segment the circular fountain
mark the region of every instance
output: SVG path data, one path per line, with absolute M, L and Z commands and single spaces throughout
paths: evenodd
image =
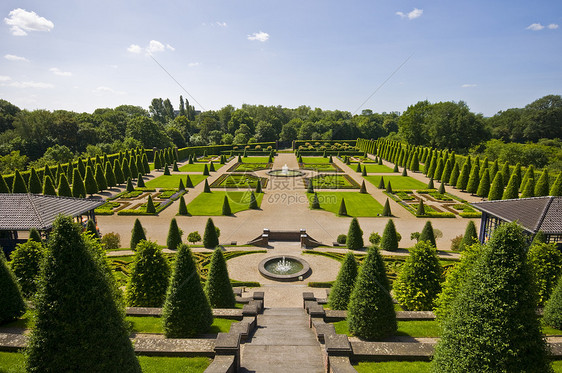
M 261 261 L 259 265 L 259 270 L 262 275 L 263 276 L 272 280 L 281 281 L 294 281 L 299 280 L 309 274 L 310 270 L 309 264 L 304 260 L 297 257 L 286 255 L 282 256 L 280 255 L 267 258 Z
M 289 167 L 285 164 L 281 169 L 277 169 L 273 170 L 267 172 L 267 174 L 271 176 L 286 177 L 296 177 L 304 175 L 304 173 L 298 170 L 294 170 L 287 168 Z

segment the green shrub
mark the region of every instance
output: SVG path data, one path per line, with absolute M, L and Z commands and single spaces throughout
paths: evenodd
M 207 180 L 205 178 L 203 193 L 211 193 L 211 190 Z
M 369 237 L 369 242 L 374 245 L 378 245 L 381 241 L 381 237 L 379 233 L 375 232 L 372 232 Z
M 307 192 L 305 193 L 314 193 L 313 182 L 312 184 L 312 179 L 309 179 L 308 181 Z
M 391 193 L 393 193 L 392 185 L 391 187 L 391 183 L 389 180 L 386 187 L 386 192 L 389 193 L 393 194 Z
M 181 215 L 188 215 L 188 212 L 184 196 L 182 195 L 181 197 L 180 195 L 179 210 L 178 214 Z
M 470 170 L 468 162 L 469 158 L 468 159 L 464 164 L 461 171 L 459 176 L 458 177 L 456 185 L 456 188 L 460 190 L 466 190 L 468 183 Z
M 459 172 L 458 164 L 455 162 L 452 169 L 450 177 L 448 181 L 448 184 L 452 186 L 456 186 L 460 175 L 460 170 Z
M 143 177 L 141 173 L 139 173 L 137 179 L 137 187 L 140 188 L 145 188 L 145 183 Z
M 235 298 L 230 281 L 226 264 L 222 252 L 222 248 L 216 248 L 213 253 L 209 267 L 209 271 L 205 285 L 205 292 L 209 300 L 211 307 L 216 308 L 234 308 L 235 302 Z
M 531 268 L 536 288 L 538 292 L 538 305 L 543 306 L 550 297 L 554 288 L 558 282 L 559 277 L 562 273 L 562 253 L 558 250 L 554 244 L 538 243 L 531 246 L 527 255 L 527 259 Z
M 119 159 L 115 159 L 114 162 L 113 168 L 113 172 L 115 176 L 115 181 L 117 186 L 118 185 L 123 184 L 125 181 L 126 180 L 124 175 L 123 174 L 122 169 L 119 162 Z
M 133 251 L 137 249 L 136 248 L 139 242 L 143 240 L 146 240 L 146 237 L 144 229 L 141 223 L 138 218 L 137 218 L 134 223 L 132 234 L 130 242 L 130 247 Z
M 339 209 L 338 214 L 340 216 L 347 216 L 347 211 L 344 198 L 342 198 Z
M 398 244 L 399 240 L 398 239 L 396 229 L 393 220 L 389 218 L 389 220 L 385 227 L 381 241 L 381 249 L 387 251 L 396 251 L 398 248 Z
M 507 186 L 504 191 L 502 197 L 502 199 L 515 199 L 519 197 L 519 182 L 517 176 L 518 175 L 514 172 L 509 179 Z
M 250 196 L 249 209 L 259 209 L 258 203 L 255 194 L 252 190 Z
M 170 172 L 168 164 L 166 163 L 164 166 L 163 176 L 164 175 L 169 176 L 170 174 Z M 208 176 L 208 172 L 207 170 L 207 174 Z M 205 166 L 206 168 L 206 165 Z
M 179 227 L 175 218 L 173 218 L 170 223 L 169 230 L 167 238 L 167 248 L 170 250 L 176 250 L 181 243 L 181 238 L 183 233 Z
M 525 184 L 521 194 L 521 198 L 529 198 L 534 197 L 534 193 L 535 181 L 533 178 L 528 178 Z
M 175 162 L 174 160 L 173 165 L 172 171 L 177 172 L 179 172 L 179 170 L 176 160 Z M 212 171 L 214 171 L 213 169 Z
M 255 193 L 262 193 L 262 185 L 261 180 L 262 179 L 258 178 L 256 185 Z
M 12 189 L 12 193 L 27 193 L 28 191 L 27 187 L 23 178 L 19 170 L 16 170 L 13 178 Z
M 26 372 L 141 372 L 124 319 L 124 311 L 120 305 L 114 280 L 102 255 L 87 245 L 84 237 L 80 235 L 81 228 L 73 223 L 71 217 L 58 217 L 55 221 L 49 242 L 46 257 L 42 264 L 37 295 L 35 299 L 35 324 L 32 330 L 26 353 Z
M 191 244 L 198 242 L 202 239 L 198 231 L 194 231 L 194 232 L 189 233 L 188 238 L 188 242 L 193 243 Z
M 3 176 L 1 174 L 0 177 L 0 193 L 10 193 L 11 191 L 6 182 Z
M 419 241 L 426 241 L 430 243 L 433 247 L 436 247 L 436 241 L 434 231 L 432 226 L 431 221 L 427 221 L 419 237 Z
M 548 196 L 550 187 L 549 186 L 549 180 L 548 169 L 545 168 L 535 186 L 534 195 L 535 196 L 537 197 L 542 196 Z
M 397 329 L 396 315 L 390 294 L 390 288 L 382 258 L 377 248 L 371 247 L 369 250 L 358 276 L 348 304 L 347 320 L 349 324 L 349 331 L 356 336 L 369 340 L 373 340 L 387 337 L 393 335 Z
M 480 170 L 479 165 L 477 162 L 472 168 L 469 178 L 466 190 L 467 190 L 467 192 L 472 194 L 476 194 L 478 189 L 480 178 L 479 179 Z
M 562 277 L 559 276 L 558 282 L 544 308 L 544 312 L 542 322 L 546 325 L 552 327 L 556 329 L 562 329 Z
M 441 282 L 443 275 L 443 270 L 437 257 L 435 247 L 426 241 L 420 241 L 410 250 L 410 254 L 406 260 L 393 286 L 395 297 L 402 306 L 410 310 L 421 311 L 428 311 L 433 309 L 436 298 L 441 290 Z
M 311 208 L 314 209 L 319 209 L 321 208 L 320 203 L 318 198 L 317 193 L 314 192 L 314 194 L 311 203 Z M 309 182 L 310 185 L 312 185 L 312 182 Z
M 69 185 L 66 175 L 62 174 L 60 178 L 58 186 L 57 191 L 58 196 L 65 197 L 72 197 L 72 192 Z
M 352 252 L 348 252 L 345 257 L 344 261 L 339 271 L 335 282 L 329 295 L 328 305 L 331 309 L 338 310 L 346 310 L 354 287 L 358 270 L 357 267 L 357 263 Z
M 225 195 L 224 197 L 222 209 L 222 215 L 226 216 L 230 216 L 232 215 L 232 211 L 229 202 L 228 197 Z
M 359 193 L 366 194 L 367 192 L 366 188 L 365 181 L 363 180 L 361 185 Z
M 140 307 L 162 307 L 165 298 L 170 276 L 170 268 L 167 260 L 158 245 L 154 242 L 143 240 L 137 245 L 134 259 L 131 265 L 130 276 L 125 292 L 125 298 L 127 306 Z
M 77 198 L 79 197 L 84 198 L 86 195 L 86 191 L 84 183 L 81 175 L 79 169 L 74 169 L 73 179 L 72 186 L 72 196 Z
M 128 176 L 127 181 L 126 191 L 130 193 L 130 192 L 134 191 L 134 188 L 131 177 L 129 177 Z
M 360 227 L 357 218 L 354 217 L 350 223 L 346 241 L 347 247 L 351 250 L 361 250 L 364 246 L 363 236 L 363 232 Z
M 420 199 L 418 205 L 416 213 L 416 216 L 422 216 L 426 215 L 426 213 L 424 205 L 423 200 Z
M 101 164 L 97 164 L 95 174 L 95 179 L 98 189 L 102 191 L 107 189 L 108 187 L 108 183 L 106 179 L 104 170 L 102 168 Z
M 493 200 L 501 200 L 504 191 L 503 178 L 501 172 L 497 172 L 494 178 L 490 188 L 490 191 L 488 196 L 488 200 L 492 201 Z
M 163 326 L 166 337 L 171 338 L 184 338 L 193 337 L 199 334 L 205 333 L 210 327 L 213 321 L 213 315 L 209 302 L 201 285 L 200 277 L 194 260 L 191 251 L 187 245 L 183 244 L 179 246 L 173 272 L 164 305 L 162 311 Z
M 29 236 L 28 241 L 34 241 L 40 243 L 42 243 L 42 240 L 40 232 L 35 228 L 31 228 L 31 229 L 29 232 Z
M 340 244 L 345 244 L 347 240 L 347 235 L 345 234 L 341 234 L 337 236 L 336 242 Z
M 96 224 L 92 219 L 88 219 L 86 226 L 86 232 L 87 232 L 93 236 L 95 238 L 99 238 L 99 234 L 97 229 Z
M 154 203 L 152 199 L 152 196 L 149 194 L 146 207 L 146 213 L 151 214 L 156 213 L 156 209 Z
M 207 164 L 204 165 L 203 175 L 208 176 L 210 175 Z
M 392 214 L 388 198 L 387 197 L 385 204 L 383 208 L 382 216 L 388 217 L 386 216 L 392 216 Z M 390 185 L 390 181 L 388 184 Z
M 29 193 L 36 194 L 40 194 L 42 191 L 42 185 L 38 175 L 34 168 L 31 168 L 30 174 L 29 176 L 28 189 Z
M 185 186 L 183 181 L 184 180 L 180 179 L 178 189 L 179 191 L 183 191 L 185 190 Z
M 445 372 L 551 372 L 546 343 L 541 333 L 539 321 L 536 312 L 536 293 L 533 286 L 530 268 L 525 259 L 527 248 L 527 244 L 521 228 L 515 223 L 501 224 L 494 232 L 491 238 L 469 273 L 453 302 L 449 316 L 444 319 L 440 342 L 436 346 L 433 361 L 433 371 Z
M 551 188 L 550 192 L 548 193 L 552 196 L 562 196 L 562 172 L 560 172 L 557 177 Z
M 0 293 L 2 301 L 0 303 L 0 324 L 17 319 L 25 313 L 26 308 L 20 287 L 15 275 L 9 268 L 5 258 L 4 253 L 0 247 Z
M 385 189 L 385 184 L 384 179 L 381 175 L 381 178 L 379 182 L 378 188 L 381 189 Z
M 121 246 L 120 240 L 120 236 L 118 233 L 110 232 L 105 234 L 104 234 L 101 239 L 101 243 L 102 243 L 105 249 L 105 250 L 110 251 L 119 249 Z
M 94 173 L 91 167 L 89 165 L 86 169 L 86 175 L 84 180 L 84 184 L 87 195 L 88 194 L 92 195 L 96 193 L 100 190 L 97 184 Z
M 12 252 L 10 265 L 11 269 L 19 284 L 24 297 L 28 298 L 35 294 L 37 287 L 37 281 L 41 262 L 44 257 L 44 249 L 41 243 L 33 240 L 29 240 L 25 243 L 17 245 L 16 249 Z
M 438 190 L 438 193 L 442 195 L 445 195 L 446 192 L 445 187 L 445 183 L 443 182 L 442 181 Z
M 193 188 L 194 186 L 191 179 L 189 175 L 186 175 L 186 179 L 185 186 L 187 188 Z
M 50 176 L 46 176 L 44 180 L 42 193 L 45 195 L 49 195 L 56 196 L 57 194 L 54 185 Z
M 463 238 L 459 246 L 459 251 L 463 251 L 466 247 L 473 245 L 476 242 L 478 242 L 478 236 L 476 232 L 476 228 L 474 223 L 473 221 L 469 221 L 466 228 L 464 233 Z
M 217 230 L 212 219 L 208 218 L 205 228 L 204 234 L 203 237 L 203 243 L 204 247 L 209 248 L 214 248 L 219 245 L 218 235 L 217 234 Z

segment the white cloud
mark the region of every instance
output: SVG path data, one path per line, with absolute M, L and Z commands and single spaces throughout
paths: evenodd
M 11 11 L 8 18 L 4 18 L 4 22 L 11 27 L 10 30 L 13 36 L 26 36 L 28 31 L 51 31 L 54 27 L 54 23 L 47 19 L 38 15 L 34 12 L 29 12 L 20 8 L 18 8 Z
M 149 53 L 157 52 L 160 52 L 165 50 L 165 46 L 160 42 L 155 40 L 151 40 L 149 43 L 149 47 L 148 45 L 147 50 Z
M 535 31 L 539 31 L 545 28 L 544 27 L 542 24 L 538 23 L 534 23 L 530 25 L 525 29 Z
M 407 13 L 399 12 L 401 11 L 396 12 L 396 16 L 397 15 L 404 19 L 405 18 L 412 20 L 421 17 L 423 13 L 423 9 L 414 8 L 413 10 L 406 14 Z
M 255 33 L 247 36 L 248 40 L 264 42 L 268 40 L 269 38 L 269 34 L 262 31 Z
M 191 62 L 193 63 L 188 63 L 188 67 L 195 67 L 200 66 L 200 63 L 198 62 Z
M 548 27 L 548 29 L 558 29 L 559 27 L 559 25 L 557 24 L 550 24 L 546 27 Z
M 169 44 L 166 44 L 166 47 L 168 50 L 175 51 L 175 48 Z
M 2 75 L 0 75 L 0 82 L 3 82 L 11 80 L 11 77 Z
M 465 88 L 472 88 L 478 86 L 475 84 L 464 84 L 460 87 Z
M 72 76 L 72 73 L 70 72 L 66 72 L 62 71 L 59 69 L 55 67 L 51 68 L 48 70 L 50 71 L 56 75 L 61 76 Z
M 16 61 L 29 62 L 29 60 L 27 58 L 19 56 L 8 54 L 7 54 L 3 57 L 6 59 L 12 61 Z
M 218 20 L 215 24 L 220 27 L 227 27 L 227 23 L 225 22 L 220 22 Z
M 124 92 L 118 91 L 106 86 L 100 86 L 93 90 L 93 93 L 100 94 L 108 93 L 120 95 L 126 94 Z
M 128 52 L 137 54 L 142 52 L 142 48 L 138 45 L 134 44 L 131 44 L 127 49 Z
M 39 82 L 30 81 L 20 82 L 19 81 L 8 84 L 8 86 L 19 88 L 38 88 L 42 89 L 51 88 L 55 87 L 53 85 L 49 83 Z

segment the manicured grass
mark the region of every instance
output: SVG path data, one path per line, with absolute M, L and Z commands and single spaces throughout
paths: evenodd
M 181 172 L 203 172 L 204 170 L 204 165 L 207 164 L 208 169 L 209 167 L 209 163 L 196 163 L 192 164 L 186 164 L 180 167 L 179 170 Z M 223 166 L 223 165 L 219 163 L 214 162 L 213 164 L 216 172 L 217 171 Z
M 178 188 L 180 179 L 183 179 L 185 185 L 186 175 L 173 174 L 171 175 L 163 175 L 149 181 L 145 183 L 146 187 L 151 188 Z M 189 176 L 194 186 L 204 180 L 208 176 L 194 174 Z
M 544 325 L 542 327 L 542 333 L 546 335 L 562 335 L 562 330 L 557 329 Z
M 329 163 L 329 157 L 323 158 L 325 157 L 302 157 L 303 163 L 308 164 L 316 164 Z
M 267 169 L 272 167 L 270 166 L 273 164 L 265 163 L 239 163 L 227 171 L 232 172 L 250 172 Z
M 312 182 L 314 189 L 320 188 L 329 189 L 359 189 L 360 186 L 356 183 L 353 179 L 346 175 L 336 174 L 321 174 L 308 179 L 307 178 L 308 182 Z
M 341 171 L 341 169 L 335 165 L 331 163 L 318 163 L 314 164 L 310 163 L 304 163 L 299 167 L 302 169 L 311 170 L 315 170 L 319 172 L 334 172 Z
M 419 181 L 408 176 L 391 175 L 387 176 L 381 176 L 374 175 L 363 177 L 367 180 L 377 188 L 380 182 L 380 178 L 383 177 L 386 185 L 389 180 L 393 189 L 393 190 L 400 189 L 408 189 L 413 190 L 422 189 L 426 189 L 427 185 Z
M 227 195 L 229 199 L 229 203 L 233 214 L 249 209 L 250 192 L 235 191 L 231 192 L 214 191 L 211 193 L 201 193 L 191 202 L 187 206 L 189 214 L 199 216 L 217 216 L 222 215 L 222 207 L 224 200 L 224 196 Z M 263 193 L 259 193 L 255 195 L 258 202 L 259 207 L 263 198 Z
M 159 317 L 139 317 L 127 316 L 126 320 L 130 322 L 132 326 L 133 331 L 139 333 L 164 333 L 162 323 L 162 319 Z M 213 334 L 221 332 L 228 333 L 229 330 L 232 323 L 236 322 L 236 320 L 225 319 L 221 318 L 214 318 L 213 323 L 207 334 Z
M 363 164 L 364 167 L 366 167 L 367 173 L 393 173 L 392 169 L 384 165 L 372 164 Z M 355 169 L 352 165 L 352 169 L 355 170 Z
M 228 173 L 220 176 L 209 186 L 212 188 L 250 188 L 255 189 L 257 185 L 259 179 L 261 179 L 262 188 L 266 187 L 268 182 L 268 178 L 260 178 L 251 174 L 247 173 L 239 174 L 241 173 Z
M 383 206 L 369 194 L 362 194 L 358 192 L 317 192 L 318 198 L 320 202 L 320 207 L 324 210 L 329 211 L 337 215 L 338 213 L 342 198 L 345 200 L 348 216 L 359 217 L 375 217 L 379 214 L 382 214 Z M 313 194 L 308 194 L 309 201 L 311 201 Z
M 389 361 L 387 362 L 359 362 L 356 364 L 354 364 L 354 368 L 360 373 L 425 373 L 431 371 L 431 362 L 414 361 L 416 362 L 396 361 Z
M 138 356 L 139 361 L 143 372 L 152 373 L 157 373 L 194 372 L 202 372 L 211 364 L 211 359 L 204 357 L 160 357 Z M 19 352 L 0 352 L 0 372 L 5 373 L 25 373 L 25 361 L 23 353 Z
M 435 337 L 439 337 L 439 326 L 437 322 L 432 320 L 433 321 L 398 321 L 398 329 L 396 335 L 401 336 L 407 336 L 419 338 Z M 347 320 L 344 320 L 333 323 L 337 334 L 344 334 L 351 336 L 348 328 L 348 324 Z
M 251 156 L 247 157 L 241 157 L 243 163 L 268 163 L 269 157 L 267 156 Z

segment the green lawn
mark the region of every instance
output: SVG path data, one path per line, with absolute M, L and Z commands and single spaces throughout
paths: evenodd
M 348 216 L 359 217 L 375 217 L 379 214 L 382 214 L 383 206 L 369 194 L 362 194 L 358 192 L 317 192 L 320 203 L 320 207 L 324 210 L 329 211 L 335 214 L 338 214 L 342 198 L 345 200 Z M 312 198 L 314 194 L 308 194 L 309 202 Z
M 238 163 L 237 165 L 227 171 L 234 172 L 252 172 L 260 170 L 262 170 L 270 168 L 270 164 L 268 163 Z
M 187 206 L 189 214 L 197 216 L 218 216 L 222 215 L 222 207 L 225 195 L 227 195 L 229 199 L 229 203 L 233 214 L 249 209 L 249 204 L 250 192 L 235 191 L 231 192 L 218 191 L 214 191 L 211 193 L 201 193 L 191 202 Z M 263 193 L 255 194 L 259 207 L 263 198 Z
M 330 189 L 358 189 L 361 187 L 354 180 L 347 175 L 343 174 L 321 174 L 308 179 L 308 182 L 312 182 L 313 188 L 315 189 L 319 188 Z
M 242 163 L 268 163 L 269 157 L 267 156 L 248 156 L 246 157 L 241 157 L 242 161 Z
M 439 333 L 439 326 L 437 321 L 432 320 L 430 321 L 398 321 L 398 330 L 396 335 L 404 336 L 408 336 L 418 338 L 434 337 L 438 337 Z M 337 334 L 346 334 L 350 336 L 347 320 L 343 320 L 333 323 Z
M 390 180 L 393 190 L 402 189 L 416 190 L 419 189 L 426 189 L 427 185 L 415 179 L 408 176 L 391 175 L 387 176 L 369 176 L 363 177 L 367 180 L 377 188 L 380 182 L 380 178 L 383 177 L 386 184 Z
M 152 373 L 161 372 L 165 373 L 186 372 L 203 372 L 210 364 L 212 360 L 205 357 L 160 357 L 138 356 L 139 361 L 143 372 Z M 25 373 L 24 358 L 23 353 L 17 352 L 0 352 L 0 373 Z
M 303 163 L 308 164 L 308 163 L 312 164 L 316 164 L 329 163 L 329 157 L 323 158 L 325 157 L 302 157 Z
M 127 316 L 126 319 L 127 321 L 131 322 L 133 331 L 139 333 L 159 333 L 163 334 L 164 332 L 162 324 L 162 319 L 159 317 L 139 317 Z M 229 330 L 232 323 L 236 322 L 236 320 L 225 319 L 221 318 L 214 318 L 213 323 L 207 334 L 213 334 L 221 332 L 228 333 Z
M 393 169 L 390 168 L 384 165 L 372 164 L 364 164 L 363 166 L 367 168 L 367 173 L 393 173 Z M 354 166 L 350 166 L 355 172 L 355 169 L 356 165 Z
M 303 163 L 300 168 L 302 169 L 311 170 L 315 170 L 319 172 L 334 172 L 341 171 L 341 169 L 340 169 L 332 163 L 315 163 L 317 164 L 309 163 Z
M 360 373 L 425 373 L 431 371 L 431 363 L 429 362 L 415 361 L 417 362 L 395 361 L 389 361 L 387 362 L 359 362 L 353 367 Z
M 260 178 L 249 173 L 227 173 L 219 176 L 210 186 L 212 188 L 249 188 L 256 189 L 258 180 L 262 179 L 261 180 L 262 189 L 266 187 L 268 182 L 268 178 Z
M 146 182 L 145 184 L 147 188 L 178 188 L 180 179 L 184 179 L 184 184 L 185 186 L 186 175 L 174 174 L 170 175 L 163 175 L 151 180 Z M 196 185 L 208 177 L 201 174 L 200 175 L 194 174 L 189 176 L 194 186 Z
M 210 164 L 206 163 L 195 163 L 193 164 L 186 164 L 180 167 L 178 171 L 185 172 L 203 172 L 205 164 L 207 164 L 208 169 Z M 223 166 L 223 165 L 219 163 L 214 162 L 213 164 L 216 172 L 217 171 Z

